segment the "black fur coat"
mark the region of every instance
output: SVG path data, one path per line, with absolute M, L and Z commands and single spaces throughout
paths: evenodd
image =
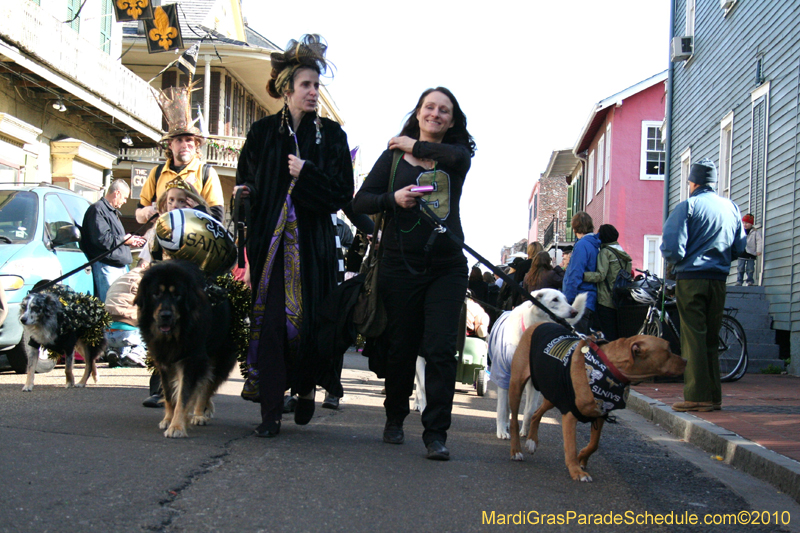
M 296 132 L 300 154 L 305 163 L 291 196 L 298 220 L 303 306 L 303 318 L 300 335 L 301 341 L 297 357 L 288 373 L 292 382 L 287 384 L 302 394 L 307 392 L 317 383 L 333 393 L 341 389 L 334 362 L 321 359 L 316 343 L 317 317 L 321 303 L 336 285 L 337 263 L 335 232 L 331 216 L 352 200 L 354 189 L 352 164 L 346 135 L 339 124 L 325 118 L 321 119 L 321 144 L 316 144 L 315 114 L 304 115 Z M 253 291 L 255 297 L 272 235 L 285 200 L 291 180 L 288 168 L 288 156 L 295 153 L 295 142 L 287 128 L 280 133 L 281 113 L 261 119 L 252 125 L 240 155 L 236 181 L 237 185 L 247 185 L 250 190 L 251 216 L 248 226 L 247 245 Z

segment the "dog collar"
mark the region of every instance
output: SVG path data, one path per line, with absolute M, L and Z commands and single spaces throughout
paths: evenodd
M 591 341 L 587 341 L 589 346 L 598 356 L 602 362 L 606 365 L 613 376 L 618 380 L 624 384 L 629 384 L 630 382 L 611 362 L 598 345 Z

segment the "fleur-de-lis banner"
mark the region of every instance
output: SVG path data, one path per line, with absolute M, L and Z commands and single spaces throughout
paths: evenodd
M 116 19 L 119 22 L 125 21 L 146 20 L 152 19 L 154 15 L 153 8 L 151 0 L 114 0 Z
M 179 49 L 183 48 L 183 44 L 180 29 L 176 4 L 170 4 L 154 8 L 153 20 L 144 20 L 147 43 L 149 53 L 153 53 Z

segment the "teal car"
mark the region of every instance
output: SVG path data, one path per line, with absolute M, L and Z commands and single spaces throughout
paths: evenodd
M 9 310 L 7 317 L 0 327 L 0 367 L 9 367 L 20 374 L 26 371 L 27 358 L 22 340 L 23 330 L 19 320 L 20 303 L 35 284 L 41 280 L 52 280 L 86 263 L 87 259 L 79 248 L 80 228 L 84 214 L 91 204 L 87 199 L 76 193 L 58 186 L 43 183 L 35 186 L 10 186 L 0 184 L 0 282 L 5 292 Z M 91 267 L 86 267 L 61 282 L 79 292 L 93 294 Z

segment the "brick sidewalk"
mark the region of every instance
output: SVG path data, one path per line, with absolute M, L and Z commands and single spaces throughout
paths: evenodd
M 722 410 L 702 413 L 697 412 L 689 413 L 723 428 L 734 432 L 775 452 L 800 462 L 800 377 L 777 375 L 747 374 L 737 382 L 722 384 L 723 400 Z M 683 399 L 683 383 L 644 383 L 633 387 L 639 393 L 669 405 Z

